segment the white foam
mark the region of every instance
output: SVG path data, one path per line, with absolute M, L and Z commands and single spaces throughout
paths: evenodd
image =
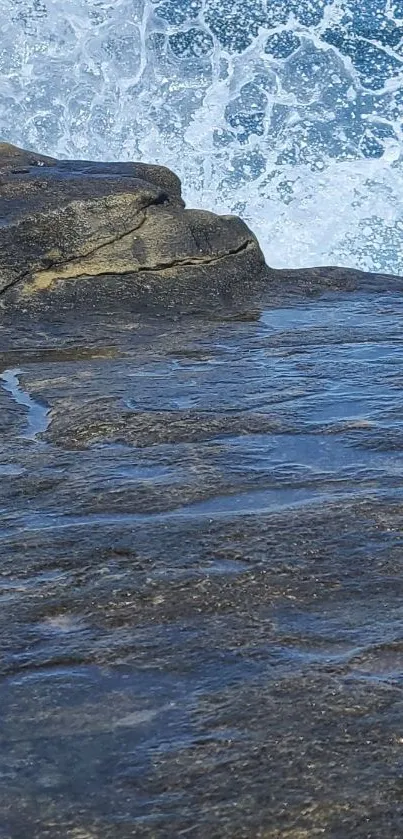
M 191 12 L 188 0 L 177 0 L 176 10 L 186 3 L 189 15 L 180 23 L 169 22 L 156 14 L 162 4 L 145 0 L 31 0 L 0 0 L 2 39 L 0 55 L 0 122 L 4 139 L 58 156 L 157 161 L 170 166 L 182 177 L 186 201 L 195 206 L 242 214 L 259 236 L 268 261 L 276 267 L 335 263 L 403 274 L 403 166 L 401 73 L 402 43 L 378 44 L 376 31 L 370 31 L 383 0 L 369 0 L 362 8 L 363 51 L 378 50 L 365 71 L 322 37 L 328 29 L 351 36 L 352 7 L 347 0 L 322 3 L 324 14 L 310 23 L 301 0 L 276 29 L 260 24 L 243 53 L 235 53 L 221 43 L 208 15 L 212 3 L 240 22 L 246 33 L 261 4 L 259 0 L 228 4 L 228 0 L 205 0 Z M 268 37 L 285 31 L 300 39 L 300 48 L 287 58 L 275 58 L 264 51 Z M 172 37 L 198 27 L 206 41 L 194 41 L 196 54 L 174 55 Z M 383 22 L 393 27 L 393 15 L 384 2 Z M 319 8 L 319 0 L 308 7 Z

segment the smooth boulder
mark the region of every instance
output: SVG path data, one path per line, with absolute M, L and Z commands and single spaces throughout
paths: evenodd
M 6 144 L 0 144 L 0 305 L 3 312 L 11 309 L 42 314 L 46 312 L 135 310 L 148 305 L 199 307 L 212 300 L 227 301 L 233 297 L 245 297 L 267 270 L 258 242 L 245 223 L 237 217 L 216 215 L 206 211 L 184 209 L 179 178 L 165 167 L 140 163 L 99 163 L 53 159 Z

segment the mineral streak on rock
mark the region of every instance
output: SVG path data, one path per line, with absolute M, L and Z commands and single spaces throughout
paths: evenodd
M 56 312 L 73 308 L 94 310 L 128 308 L 134 310 L 141 304 L 156 303 L 171 305 L 184 299 L 197 305 L 211 297 L 217 299 L 245 292 L 266 270 L 264 259 L 256 239 L 244 222 L 233 216 L 218 216 L 210 212 L 185 209 L 179 179 L 165 167 L 139 163 L 93 163 L 86 161 L 60 161 L 0 143 L 0 298 L 3 309 L 15 307 L 21 310 Z

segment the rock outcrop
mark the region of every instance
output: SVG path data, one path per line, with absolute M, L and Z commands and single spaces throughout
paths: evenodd
M 17 307 L 21 311 L 43 313 L 73 310 L 112 311 L 118 309 L 132 311 L 150 304 L 168 308 L 184 302 L 197 307 L 209 300 L 228 300 L 234 295 L 244 296 L 266 270 L 264 259 L 256 238 L 243 221 L 236 217 L 216 215 L 207 211 L 185 209 L 179 179 L 166 167 L 137 163 L 94 163 L 86 161 L 61 161 L 0 143 L 0 303 L 3 310 Z

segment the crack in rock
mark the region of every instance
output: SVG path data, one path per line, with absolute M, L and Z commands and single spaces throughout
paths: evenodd
M 50 288 L 59 280 L 79 280 L 86 277 L 102 277 L 116 274 L 122 277 L 134 274 L 163 272 L 171 269 L 197 265 L 211 265 L 247 250 L 254 245 L 254 241 L 250 238 L 235 248 L 230 248 L 221 254 L 211 255 L 192 256 L 170 260 L 165 262 L 158 262 L 150 266 L 133 264 L 128 267 L 128 260 L 126 256 L 113 258 L 113 254 L 106 254 L 106 261 L 111 261 L 112 265 L 110 269 L 103 265 L 101 259 L 99 264 L 95 263 L 88 265 L 88 271 L 85 270 L 85 262 L 102 254 L 104 250 L 116 243 L 128 239 L 130 244 L 130 238 L 143 226 L 147 219 L 147 214 L 145 211 L 138 225 L 100 245 L 84 255 L 75 256 L 70 260 L 52 262 L 46 269 L 33 272 L 28 271 L 0 291 L 0 296 L 19 282 L 23 283 L 28 277 L 32 277 L 32 282 L 23 289 L 24 296 L 28 296 Z M 77 270 L 73 271 L 76 265 Z

